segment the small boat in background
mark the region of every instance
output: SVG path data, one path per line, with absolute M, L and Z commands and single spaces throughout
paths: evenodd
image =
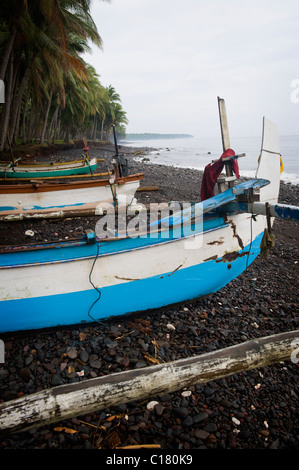
M 129 175 L 127 161 L 122 157 L 118 155 L 118 149 L 115 135 L 115 146 L 116 152 L 115 157 L 112 161 L 114 170 L 103 173 L 92 173 L 97 165 L 97 161 L 105 161 L 102 159 L 90 158 L 88 154 L 89 149 L 83 138 L 85 159 L 78 162 L 62 163 L 52 165 L 48 164 L 28 165 L 22 166 L 23 170 L 19 172 L 20 167 L 13 165 L 9 178 L 16 174 L 22 175 L 19 180 L 25 179 L 23 183 L 5 184 L 0 185 L 0 220 L 9 221 L 15 221 L 30 218 L 56 218 L 97 214 L 102 215 L 106 208 L 136 205 L 135 193 L 140 185 L 140 180 L 144 177 L 143 173 Z M 69 176 L 67 182 L 62 182 L 65 176 Z M 82 171 L 91 173 L 84 175 Z M 88 176 L 93 178 L 82 178 Z M 7 178 L 9 173 L 5 173 Z
M 55 163 L 18 163 L 20 161 L 0 163 L 0 177 L 4 179 L 32 179 L 49 177 L 54 178 L 60 176 L 67 177 L 71 175 L 76 175 L 91 174 L 97 168 L 97 158 L 90 159 L 86 158 L 78 161 Z

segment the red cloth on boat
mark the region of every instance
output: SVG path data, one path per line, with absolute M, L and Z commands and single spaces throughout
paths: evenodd
M 216 162 L 209 164 L 205 167 L 202 180 L 201 193 L 201 199 L 202 201 L 211 197 L 214 196 L 214 187 L 216 183 L 218 178 L 222 171 L 225 164 L 223 158 L 236 155 L 235 154 L 234 150 L 228 148 Z M 239 168 L 237 159 L 232 159 L 232 167 L 233 171 L 239 179 Z

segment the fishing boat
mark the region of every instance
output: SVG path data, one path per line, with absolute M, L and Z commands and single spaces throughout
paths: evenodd
M 29 168 L 35 168 L 29 165 L 26 178 L 28 182 L 0 185 L 0 220 L 14 221 L 32 218 L 50 218 L 91 215 L 91 214 L 100 215 L 112 206 L 115 210 L 123 206 L 135 207 L 136 203 L 135 194 L 144 175 L 143 173 L 129 175 L 128 162 L 118 152 L 118 147 L 116 139 L 115 126 L 113 126 L 115 149 L 115 155 L 112 160 L 113 170 L 102 173 L 92 173 L 97 165 L 97 158 L 91 159 L 88 154 L 89 149 L 84 139 L 84 161 L 49 165 L 38 164 L 36 172 L 37 177 L 33 178 Z M 86 175 L 79 173 L 80 165 L 76 169 L 77 173 L 67 175 L 66 171 L 71 171 L 70 166 L 81 163 L 85 163 L 84 170 L 90 173 Z M 60 173 L 53 179 L 54 173 L 39 171 L 40 169 L 51 168 L 55 171 L 55 165 Z M 68 182 L 61 182 L 65 177 L 69 175 Z M 89 176 L 93 174 L 93 179 L 82 178 L 84 176 Z M 25 178 L 24 171 L 23 176 L 15 179 Z M 15 170 L 19 168 L 14 165 Z
M 7 179 L 32 179 L 48 177 L 54 178 L 58 176 L 64 176 L 90 174 L 97 168 L 97 159 L 95 158 L 89 159 L 85 158 L 80 160 L 69 162 L 54 163 L 49 162 L 45 163 L 23 163 L 18 160 L 0 163 L 0 178 Z
M 144 175 L 143 173 L 134 174 L 122 177 L 106 173 L 104 178 L 95 178 L 91 180 L 81 180 L 64 183 L 60 183 L 56 180 L 52 182 L 34 180 L 29 183 L 16 184 L 10 185 L 8 184 L 0 186 L 0 220 L 14 221 L 29 218 L 43 218 L 69 216 L 73 214 L 80 215 L 90 213 L 101 214 L 108 207 L 113 204 L 119 207 L 123 205 L 132 205 L 136 202 L 135 194 L 140 185 L 140 182 Z
M 129 227 L 123 232 L 117 229 L 105 237 L 97 226 L 95 231 L 88 231 L 82 239 L 17 247 L 3 247 L 0 257 L 0 332 L 38 329 L 99 321 L 111 317 L 157 309 L 199 298 L 217 291 L 241 274 L 255 259 L 261 251 L 261 246 L 266 234 L 271 234 L 273 215 L 281 217 L 298 217 L 298 209 L 277 204 L 279 192 L 280 170 L 280 154 L 278 133 L 275 125 L 264 118 L 262 146 L 255 179 L 232 185 L 232 176 L 227 176 L 228 188 L 216 195 L 153 222 L 144 231 L 138 232 Z M 230 166 L 234 155 L 224 163 Z

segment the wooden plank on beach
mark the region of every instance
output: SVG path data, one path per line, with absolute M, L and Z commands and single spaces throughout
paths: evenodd
M 122 404 L 145 399 L 174 392 L 197 383 L 204 383 L 241 372 L 270 365 L 282 361 L 291 360 L 291 356 L 294 351 L 294 339 L 299 338 L 299 330 L 274 335 L 255 339 L 223 349 L 198 356 L 182 359 L 171 362 L 109 375 L 71 384 L 62 385 L 0 404 L 0 435 L 16 432 L 45 425 Z
M 155 186 L 142 186 L 138 188 L 137 191 L 138 192 L 156 191 L 159 191 L 159 187 Z

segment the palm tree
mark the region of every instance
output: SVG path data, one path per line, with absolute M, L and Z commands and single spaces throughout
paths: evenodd
M 103 113 L 102 122 L 102 133 L 105 125 L 106 131 L 107 139 L 109 139 L 112 131 L 111 124 L 117 124 L 115 114 L 116 110 L 120 111 L 116 106 L 117 103 L 121 110 L 121 101 L 120 96 L 112 85 L 109 85 L 106 89 L 106 98 L 104 102 L 105 109 L 105 113 Z M 103 133 L 100 137 L 103 138 Z
M 122 128 L 123 129 L 122 125 L 127 124 L 128 124 L 128 120 L 126 114 L 126 113 L 123 109 L 120 103 L 114 103 L 113 108 L 114 119 L 113 123 L 116 127 L 116 130 L 119 134 Z
M 63 109 L 66 98 L 66 88 L 73 80 L 82 85 L 87 79 L 85 65 L 80 57 L 80 53 L 88 49 L 88 39 L 101 48 L 102 41 L 90 13 L 90 0 L 84 0 L 10 0 L 9 4 L 1 5 L 0 22 L 1 29 L 0 44 L 0 56 L 1 60 L 0 75 L 6 82 L 6 101 L 2 109 L 0 127 L 0 150 L 2 150 L 9 130 L 9 139 L 15 138 L 22 118 L 24 130 L 26 125 L 26 117 L 21 115 L 29 110 L 34 114 L 39 105 L 44 111 L 44 124 L 41 131 L 44 138 L 51 109 L 52 100 Z

